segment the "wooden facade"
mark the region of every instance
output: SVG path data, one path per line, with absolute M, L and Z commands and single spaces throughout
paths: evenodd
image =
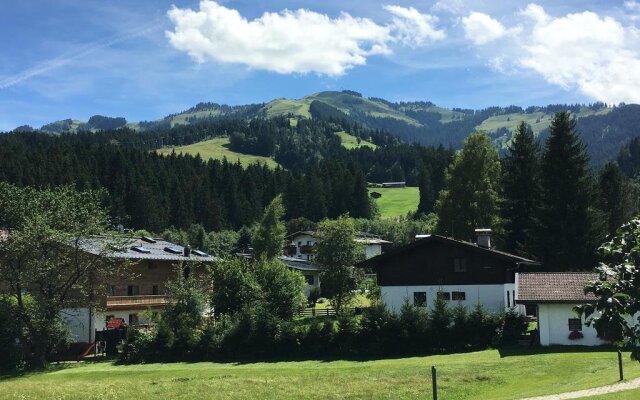
M 516 270 L 520 263 L 533 263 L 533 261 L 513 255 L 484 248 L 474 244 L 434 235 L 430 235 L 409 245 L 363 262 L 359 266 L 372 267 L 376 272 L 379 286 L 443 285 L 481 285 L 514 283 Z

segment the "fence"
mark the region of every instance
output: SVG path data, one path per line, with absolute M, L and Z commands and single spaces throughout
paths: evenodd
M 329 307 L 321 309 L 313 308 L 307 308 L 298 310 L 298 316 L 304 317 L 317 316 L 330 316 L 336 314 L 336 309 Z M 362 307 L 357 307 L 353 308 L 343 308 L 344 311 L 353 313 L 357 315 L 361 314 L 365 308 Z

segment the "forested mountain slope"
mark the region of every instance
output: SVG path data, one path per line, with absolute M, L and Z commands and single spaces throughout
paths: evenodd
M 600 102 L 588 105 L 553 105 L 523 108 L 517 106 L 501 107 L 491 107 L 480 110 L 454 108 L 450 109 L 439 107 L 430 102 L 394 102 L 372 97 L 367 98 L 356 92 L 346 90 L 321 92 L 298 99 L 276 99 L 267 103 L 235 106 L 222 105 L 214 103 L 201 103 L 185 111 L 170 115 L 156 121 L 128 122 L 123 118 L 93 117 L 86 122 L 68 119 L 45 125 L 40 130 L 51 133 L 76 132 L 86 130 L 94 131 L 106 129 L 113 129 L 126 126 L 136 130 L 161 130 L 179 126 L 223 119 L 244 119 L 249 120 L 282 116 L 292 118 L 292 122 L 301 119 L 345 120 L 369 129 L 385 131 L 406 142 L 459 148 L 466 137 L 475 130 L 482 130 L 488 133 L 500 149 L 504 149 L 510 141 L 514 129 L 521 120 L 527 122 L 536 134 L 545 137 L 551 117 L 558 111 L 569 110 L 578 120 L 578 128 L 589 151 L 593 165 L 598 166 L 609 160 L 614 160 L 621 146 L 640 134 L 640 105 L 627 105 L 611 106 Z

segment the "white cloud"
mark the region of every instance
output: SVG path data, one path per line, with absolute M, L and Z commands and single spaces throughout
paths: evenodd
M 396 34 L 395 37 L 405 45 L 413 47 L 423 45 L 430 41 L 436 41 L 444 39 L 447 36 L 443 30 L 439 30 L 434 27 L 438 20 L 438 18 L 434 16 L 426 14 L 421 14 L 419 11 L 412 7 L 407 8 L 398 6 L 388 5 L 383 7 L 393 15 L 393 22 L 392 27 Z
M 272 71 L 280 73 L 306 73 L 313 72 L 330 76 L 339 76 L 355 66 L 366 64 L 367 56 L 391 53 L 390 45 L 394 42 L 415 46 L 444 38 L 444 32 L 434 28 L 435 17 L 421 14 L 413 8 L 390 6 L 385 7 L 393 16 L 393 23 L 389 25 L 380 25 L 367 18 L 358 18 L 345 13 L 336 18 L 304 9 L 293 11 L 285 10 L 278 13 L 266 13 L 256 19 L 248 20 L 236 10 L 225 7 L 213 1 L 202 0 L 198 11 L 173 7 L 168 14 L 176 29 L 165 33 L 173 47 L 187 53 L 198 62 L 210 60 L 219 62 L 244 64 L 252 68 Z
M 563 17 L 534 18 L 535 23 L 531 32 L 525 39 L 523 46 L 528 55 L 520 58 L 521 65 L 539 73 L 549 82 L 567 88 L 577 87 L 582 92 L 596 99 L 608 102 L 640 102 L 640 49 L 637 32 L 633 27 L 625 27 L 611 17 L 602 17 L 593 12 L 571 13 Z
M 638 1 L 630 0 L 629 0 L 624 2 L 624 6 L 630 10 L 636 11 L 640 11 L 640 3 L 636 2 Z
M 625 26 L 618 20 L 589 11 L 568 14 L 560 17 L 551 16 L 540 5 L 530 4 L 518 14 L 525 17 L 523 24 L 508 28 L 487 14 L 473 13 L 462 19 L 467 39 L 481 47 L 481 55 L 487 58 L 487 65 L 498 72 L 511 73 L 515 68 L 535 71 L 548 82 L 566 89 L 576 89 L 592 98 L 610 103 L 640 103 L 640 31 L 633 26 Z M 505 38 L 500 46 L 481 46 L 501 38 Z M 628 9 L 634 5 L 627 4 Z
M 508 33 L 507 29 L 497 20 L 486 14 L 478 12 L 472 12 L 467 16 L 462 18 L 462 22 L 464 29 L 466 38 L 477 45 L 483 45 L 494 41 L 504 36 Z

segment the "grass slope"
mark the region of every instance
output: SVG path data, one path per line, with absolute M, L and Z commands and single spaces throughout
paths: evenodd
M 480 125 L 476 126 L 476 129 L 488 132 L 494 132 L 500 128 L 506 128 L 513 132 L 522 120 L 530 125 L 536 134 L 549 127 L 554 114 L 544 113 L 539 111 L 528 114 L 524 113 L 515 113 L 496 116 L 491 117 L 483 121 Z M 606 114 L 612 110 L 611 108 L 606 108 L 596 111 L 583 106 L 581 111 L 574 115 L 578 118 L 594 115 L 602 115 Z
M 351 149 L 363 147 L 369 147 L 376 150 L 377 146 L 375 144 L 368 141 L 362 140 L 358 144 L 358 138 L 343 131 L 335 133 L 340 137 L 342 146 L 348 149 Z
M 375 200 L 380 212 L 381 217 L 386 218 L 401 216 L 405 215 L 411 211 L 416 211 L 419 203 L 419 188 L 415 187 L 406 187 L 404 188 L 368 188 L 370 194 L 373 191 L 383 194 L 382 196 Z
M 258 162 L 265 163 L 270 167 L 275 168 L 278 164 L 272 159 L 267 157 L 238 153 L 229 149 L 229 139 L 226 137 L 219 137 L 185 146 L 163 148 L 155 151 L 162 155 L 168 155 L 175 151 L 178 155 L 179 153 L 194 155 L 199 154 L 204 159 L 222 159 L 226 157 L 228 161 L 234 163 L 239 160 L 242 165 L 246 166 Z
M 555 353 L 554 349 L 538 354 L 526 354 L 527 349 L 515 349 L 512 354 L 501 354 L 495 350 L 460 354 L 366 361 L 315 361 L 248 363 L 188 363 L 115 366 L 108 362 L 79 364 L 71 363 L 50 372 L 0 380 L 0 399 L 134 399 L 138 400 L 163 398 L 180 399 L 206 398 L 211 399 L 402 399 L 431 398 L 430 366 L 435 365 L 438 371 L 439 398 L 451 400 L 474 399 L 513 399 L 522 397 L 557 393 L 594 387 L 615 383 L 617 379 L 617 357 L 613 350 L 598 350 L 586 352 L 578 349 L 563 349 L 563 353 Z M 625 355 L 626 375 L 631 378 L 640 376 L 640 367 Z

